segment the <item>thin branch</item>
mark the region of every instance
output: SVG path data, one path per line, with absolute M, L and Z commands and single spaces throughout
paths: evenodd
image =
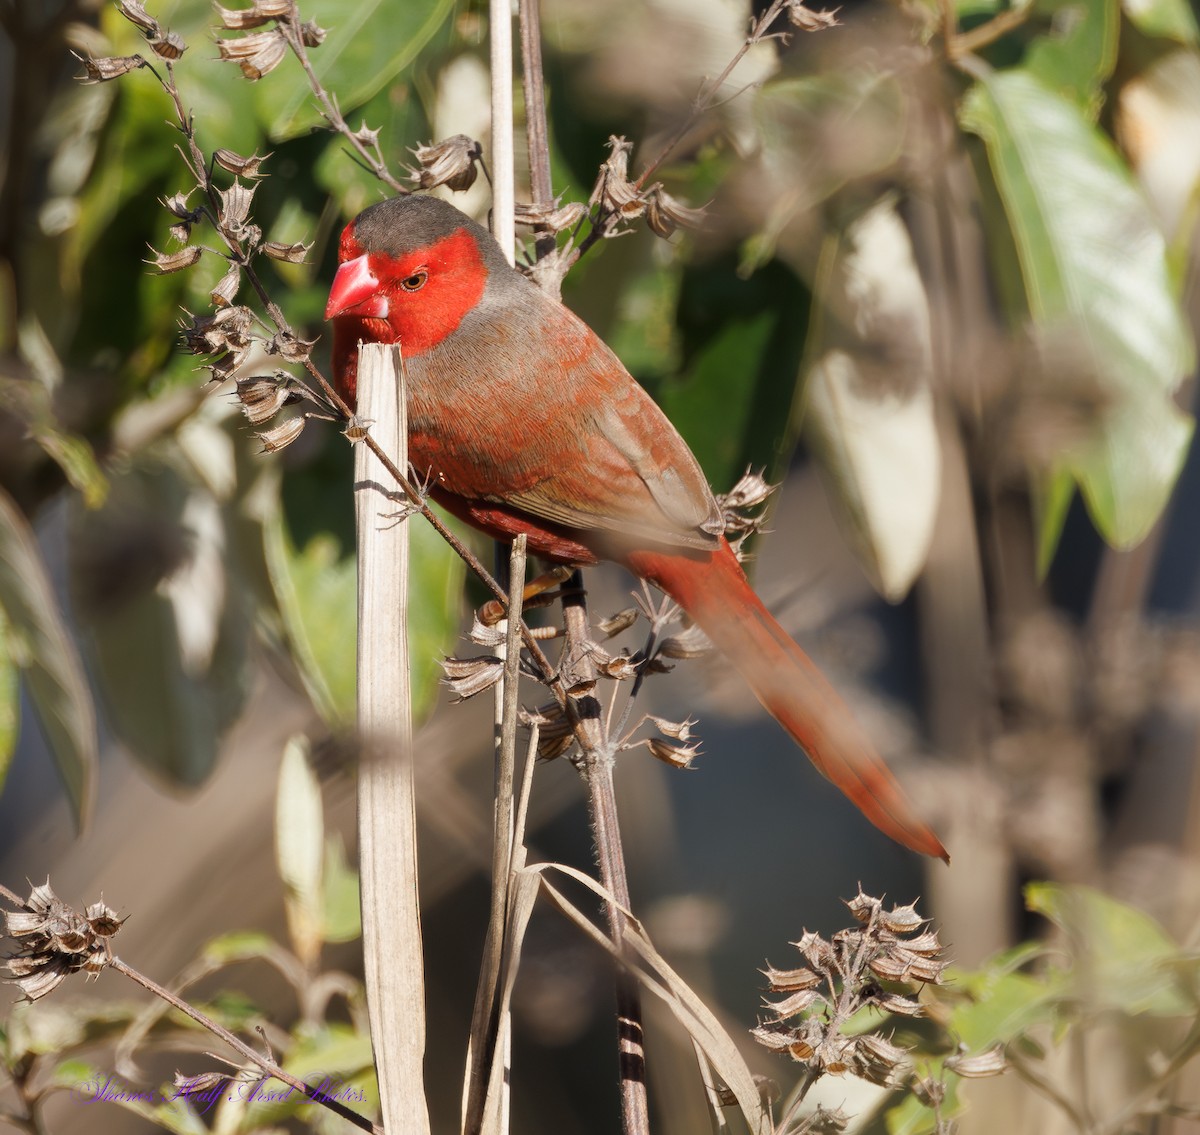
M 1032 12 L 1032 4 L 1027 4 L 1021 7 L 1016 7 L 1005 10 L 981 25 L 962 33 L 953 32 L 953 13 L 951 13 L 950 35 L 946 38 L 946 55 L 952 61 L 960 61 L 963 56 L 973 54 L 1025 23 Z M 943 21 L 945 27 L 945 15 Z
M 390 171 L 377 149 L 373 155 L 356 132 L 351 131 L 341 114 L 335 99 L 330 96 L 321 83 L 312 66 L 305 48 L 297 6 L 293 2 L 287 15 L 278 19 L 277 23 L 290 49 L 300 64 L 323 114 L 332 127 L 345 138 L 371 173 L 395 192 L 408 195 L 412 190 L 398 180 Z
M 677 128 L 657 155 L 642 172 L 635 184 L 641 189 L 667 159 L 704 113 L 711 109 L 717 93 L 748 52 L 767 37 L 770 28 L 786 7 L 787 0 L 773 0 L 772 4 L 757 20 L 753 21 L 748 35 L 738 50 L 717 77 L 703 84 L 693 102 L 690 113 Z
M 308 1098 L 325 1106 L 357 1127 L 374 1135 L 383 1135 L 383 1129 L 320 1091 L 282 1069 L 228 1030 L 164 987 L 125 963 L 114 955 L 106 964 L 145 988 L 224 1041 L 242 1056 L 268 1075 L 304 1094 Z

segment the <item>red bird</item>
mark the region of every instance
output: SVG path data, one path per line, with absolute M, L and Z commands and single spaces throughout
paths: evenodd
M 336 380 L 349 401 L 355 397 L 358 342 L 401 343 L 408 375 L 409 460 L 416 469 L 433 472 L 431 494 L 445 509 L 499 541 L 526 532 L 530 551 L 552 562 L 581 566 L 613 559 L 672 596 L 740 670 L 764 706 L 805 750 L 815 765 L 882 831 L 913 850 L 949 860 L 942 843 L 921 819 L 834 689 L 758 600 L 724 536 L 723 516 L 692 453 L 663 413 L 612 352 L 580 319 L 509 265 L 494 237 L 455 208 L 432 197 L 393 198 L 366 209 L 344 229 L 326 316 L 334 322 L 333 356 Z

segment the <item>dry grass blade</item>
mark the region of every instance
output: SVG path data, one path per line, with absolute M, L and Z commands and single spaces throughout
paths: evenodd
M 391 483 L 386 469 L 365 444 L 356 447 L 355 486 L 359 574 L 358 717 L 364 755 L 359 771 L 359 828 L 365 974 L 372 1035 L 385 1129 L 418 1133 L 429 1131 L 423 1080 L 425 1032 L 423 974 L 416 860 L 416 833 L 407 644 L 407 528 L 384 519 L 395 507 L 380 487 Z M 358 411 L 373 422 L 373 436 L 381 449 L 406 467 L 405 385 L 399 347 L 369 344 L 359 347 Z
M 580 883 L 608 903 L 614 901 L 601 885 L 585 874 L 562 864 L 535 864 L 525 871 L 538 875 L 549 899 L 594 941 L 614 957 L 625 962 L 643 986 L 665 1003 L 706 1057 L 712 1069 L 736 1101 L 750 1131 L 756 1135 L 771 1135 L 772 1123 L 762 1101 L 758 1086 L 736 1043 L 704 1003 L 669 965 L 653 945 L 639 921 L 626 910 L 624 924 L 624 955 L 592 921 L 589 917 L 545 879 L 545 875 L 553 869 Z M 641 964 L 630 963 L 635 956 Z

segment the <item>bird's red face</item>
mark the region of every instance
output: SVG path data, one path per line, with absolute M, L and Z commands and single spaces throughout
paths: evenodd
M 409 358 L 435 347 L 456 330 L 467 313 L 479 302 L 488 274 L 476 240 L 465 228 L 456 230 L 425 247 L 397 256 L 364 248 L 355 237 L 355 221 L 344 229 L 339 246 L 339 267 L 331 288 L 324 318 L 334 320 L 338 336 L 351 344 L 360 340 L 389 343 L 399 342 Z

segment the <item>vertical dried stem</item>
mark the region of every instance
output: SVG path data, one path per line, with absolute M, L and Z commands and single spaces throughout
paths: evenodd
M 601 881 L 619 905 L 608 904 L 606 915 L 610 936 L 619 949 L 623 939 L 623 910 L 632 907 L 616 807 L 613 777 L 614 760 L 596 701 L 588 697 L 577 703 L 576 736 L 582 751 L 579 766 L 588 788 L 589 813 L 599 862 Z M 549 204 L 553 197 L 540 35 L 539 0 L 520 0 L 519 6 L 527 143 L 533 204 Z M 645 1076 L 644 1032 L 638 984 L 627 971 L 618 971 L 616 987 L 619 1073 L 621 1090 L 622 1124 L 624 1135 L 648 1135 L 649 1129 Z M 575 573 L 563 602 L 566 637 L 564 652 L 576 681 L 595 681 L 596 675 L 585 648 L 590 634 L 581 573 Z M 555 239 L 550 233 L 535 243 L 538 259 L 555 249 Z
M 492 155 L 492 232 L 509 261 L 513 263 L 515 198 L 514 185 L 512 23 L 511 0 L 490 0 L 489 10 L 492 122 L 491 133 Z
M 575 730 L 582 752 L 578 765 L 587 785 L 589 813 L 602 883 L 615 901 L 605 905 L 610 937 L 619 951 L 623 949 L 625 916 L 622 910 L 632 908 L 616 806 L 613 775 L 615 762 L 612 748 L 604 734 L 599 703 L 590 696 L 577 700 L 579 720 Z M 639 987 L 627 970 L 619 970 L 616 976 L 618 1052 L 623 1135 L 649 1135 L 648 1106 L 645 1078 L 644 1029 Z M 589 639 L 586 600 L 580 574 L 576 573 L 563 601 L 566 638 L 563 657 L 570 661 L 573 683 L 595 681 L 596 674 L 585 647 Z
M 526 136 L 530 174 L 531 197 L 534 206 L 549 205 L 553 199 L 545 93 L 545 83 L 541 52 L 539 0 L 521 0 L 519 5 L 523 87 L 526 121 Z M 536 259 L 540 260 L 556 248 L 554 233 L 542 233 L 535 240 Z
M 507 1126 L 509 1085 L 507 1074 L 498 1083 L 492 1075 L 497 1045 L 507 1043 L 508 1020 L 500 1017 L 499 979 L 505 945 L 514 827 L 513 811 L 520 655 L 520 617 L 506 622 L 505 671 L 498 698 L 501 710 L 495 778 L 493 865 L 489 923 L 473 1013 L 463 1107 L 462 1130 L 469 1135 L 480 1130 L 486 1111 L 500 1107 L 505 1130 Z M 520 611 L 526 568 L 526 536 L 522 533 L 513 542 L 509 564 L 509 611 Z M 497 1090 L 504 1093 L 503 1100 L 489 1099 Z
M 381 513 L 395 508 L 381 487 L 391 480 L 371 449 L 362 444 L 356 448 L 355 485 L 358 552 L 358 721 L 363 750 L 358 789 L 361 888 L 365 982 L 385 1130 L 397 1134 L 427 1135 L 430 1129 L 423 1084 L 425 1016 L 418 885 L 407 635 L 407 529 L 404 523 L 382 523 Z M 403 467 L 407 462 L 407 434 L 402 360 L 399 347 L 365 343 L 359 347 L 358 411 L 372 421 L 375 442 Z

